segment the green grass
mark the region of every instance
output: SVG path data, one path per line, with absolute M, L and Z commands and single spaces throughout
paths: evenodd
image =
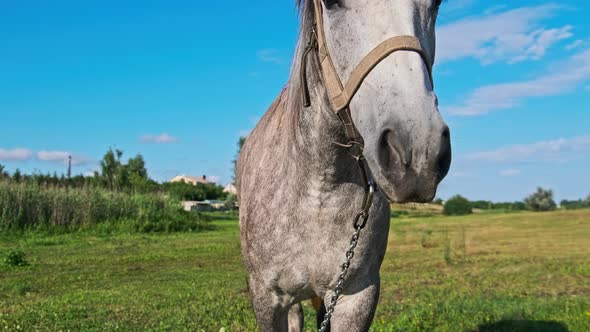
M 590 331 L 590 210 L 543 213 L 486 214 L 457 217 L 404 218 L 393 220 L 388 252 L 382 268 L 382 289 L 380 303 L 373 326 L 375 331 Z M 149 234 L 103 234 L 95 232 L 49 235 L 26 233 L 19 236 L 0 234 L 0 263 L 11 250 L 23 250 L 28 266 L 0 266 L 0 330 L 43 330 L 202 331 L 218 331 L 223 327 L 231 331 L 255 331 L 255 320 L 246 292 L 246 276 L 239 253 L 239 232 L 236 220 L 213 221 L 214 230 L 198 233 Z M 314 311 L 305 303 L 306 330 L 314 330 Z

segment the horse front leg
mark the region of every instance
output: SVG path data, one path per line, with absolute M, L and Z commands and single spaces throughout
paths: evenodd
M 271 286 L 259 282 L 254 278 L 251 277 L 249 282 L 250 294 L 256 319 L 261 332 L 285 332 L 289 331 L 289 324 L 288 319 L 291 306 L 285 304 L 285 299 L 278 295 Z
M 299 303 L 295 303 L 290 309 L 288 315 L 288 331 L 291 332 L 299 332 L 303 331 L 304 318 L 302 305 Z
M 358 285 L 352 285 L 346 288 L 343 295 L 338 299 L 330 324 L 330 331 L 333 332 L 347 331 L 354 332 L 368 331 L 373 320 L 378 302 L 380 286 L 380 279 L 378 274 L 368 281 L 359 283 Z M 328 307 L 332 293 L 328 292 L 324 298 L 325 305 Z

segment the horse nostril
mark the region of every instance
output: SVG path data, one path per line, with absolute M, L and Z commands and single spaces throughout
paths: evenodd
M 379 162 L 386 169 L 392 169 L 401 167 L 404 168 L 408 168 L 412 162 L 412 151 L 408 147 L 408 143 L 402 135 L 397 135 L 391 130 L 385 130 L 381 137 L 380 144 Z
M 452 156 L 450 140 L 450 134 L 449 129 L 446 125 L 441 135 L 441 142 L 436 168 L 437 179 L 439 183 L 447 174 L 450 168 Z
M 442 133 L 442 138 L 445 139 L 450 140 L 450 132 L 448 127 L 446 125 Z

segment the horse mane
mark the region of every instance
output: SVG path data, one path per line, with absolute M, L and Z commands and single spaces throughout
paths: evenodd
M 296 6 L 299 13 L 299 31 L 298 42 L 295 50 L 291 68 L 290 77 L 287 88 L 287 99 L 286 106 L 290 118 L 289 122 L 292 128 L 291 133 L 293 141 L 298 136 L 305 136 L 305 128 L 300 127 L 301 119 L 307 119 L 303 122 L 313 121 L 314 112 L 307 112 L 303 104 L 303 83 L 300 78 L 303 54 L 311 36 L 311 32 L 314 26 L 315 18 L 314 5 L 313 0 L 296 0 Z M 313 53 L 308 55 L 308 65 L 307 78 L 310 89 L 314 89 L 323 84 L 322 81 L 319 59 Z M 323 120 L 326 125 L 338 133 L 334 135 L 341 135 L 343 131 L 337 118 L 329 111 L 328 116 Z M 326 95 L 323 96 L 324 100 L 315 100 L 315 102 L 330 105 Z M 323 113 L 323 109 L 318 111 Z
M 302 97 L 303 89 L 303 85 L 300 79 L 300 74 L 302 63 L 303 53 L 307 44 L 314 21 L 313 3 L 309 0 L 296 0 L 296 7 L 299 13 L 299 33 L 298 40 L 294 54 L 290 71 L 290 78 L 288 83 L 287 92 L 288 96 L 286 106 L 289 111 L 290 123 L 293 128 L 292 134 L 299 130 L 298 126 L 301 113 L 304 109 Z M 314 69 L 315 61 L 310 58 L 309 67 Z
M 312 0 L 296 0 L 296 6 L 299 12 L 300 22 L 300 33 L 304 35 L 304 36 L 308 34 L 311 30 L 313 21 L 313 16 L 314 14 L 313 9 L 313 5 Z
M 307 4 L 307 0 L 296 0 L 296 7 L 300 10 Z

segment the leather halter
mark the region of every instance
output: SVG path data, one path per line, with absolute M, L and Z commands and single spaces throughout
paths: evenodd
M 313 0 L 314 6 L 315 20 L 309 42 L 303 55 L 303 63 L 301 67 L 301 76 L 303 84 L 303 94 L 304 106 L 308 107 L 311 105 L 306 75 L 308 54 L 313 50 L 317 52 L 324 83 L 332 109 L 340 118 L 343 123 L 347 137 L 351 143 L 359 143 L 362 147 L 362 137 L 354 125 L 352 119 L 349 107 L 351 101 L 367 76 L 380 62 L 396 51 L 411 51 L 419 54 L 427 67 L 431 84 L 433 84 L 432 73 L 432 67 L 425 52 L 422 48 L 420 41 L 415 36 L 405 35 L 395 36 L 384 41 L 368 53 L 353 70 L 347 82 L 343 85 L 330 55 L 326 41 L 324 28 L 322 0 Z

